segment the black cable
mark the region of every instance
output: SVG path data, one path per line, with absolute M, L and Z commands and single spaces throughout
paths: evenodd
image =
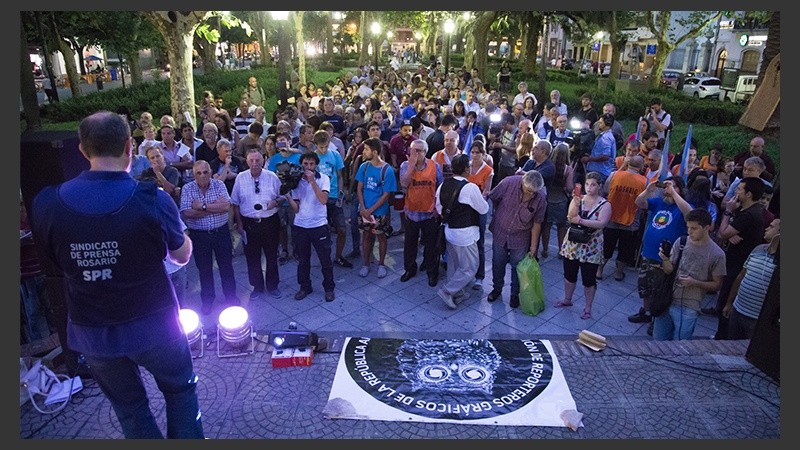
M 737 373 L 753 375 L 772 384 L 776 384 L 773 380 L 760 373 L 755 373 L 748 370 L 730 370 L 702 368 L 678 361 L 673 360 L 652 355 L 639 355 L 628 353 L 619 349 L 607 345 L 606 348 L 617 352 L 623 355 L 639 358 L 663 367 L 666 367 L 690 374 L 703 376 L 726 384 L 758 398 L 779 409 L 779 405 L 764 397 L 741 386 L 736 385 L 731 382 L 714 376 L 708 375 L 702 372 L 722 373 L 726 374 Z M 686 367 L 695 370 L 696 372 L 681 369 L 654 362 L 654 360 L 666 361 L 677 365 Z

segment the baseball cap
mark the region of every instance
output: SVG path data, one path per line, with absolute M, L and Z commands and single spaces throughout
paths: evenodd
M 413 125 L 410 119 L 404 119 L 401 123 L 401 128 L 404 126 L 412 126 L 413 129 Z

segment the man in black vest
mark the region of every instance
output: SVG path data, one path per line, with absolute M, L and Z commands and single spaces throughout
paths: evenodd
M 453 177 L 446 179 L 437 189 L 435 206 L 445 224 L 446 247 L 448 256 L 447 273 L 447 282 L 437 292 L 447 306 L 451 309 L 467 297 L 465 287 L 471 284 L 478 267 L 479 260 L 478 247 L 480 215 L 488 212 L 489 206 L 477 185 L 468 181 L 470 158 L 464 154 L 460 154 L 452 159 Z
M 67 336 L 69 347 L 85 356 L 92 377 L 111 403 L 126 438 L 161 439 L 163 435 L 149 407 L 146 389 L 140 373 L 141 366 L 152 374 L 166 401 L 168 438 L 204 438 L 196 389 L 197 379 L 187 338 L 180 326 L 178 302 L 164 265 L 165 258 L 182 267 L 191 258 L 192 242 L 183 232 L 176 203 L 153 182 L 138 182 L 128 174 L 133 147 L 128 122 L 116 113 L 101 111 L 86 118 L 79 124 L 80 150 L 90 163 L 90 170 L 63 184 L 44 188 L 33 201 L 34 230 L 43 264 L 63 274 L 68 307 Z M 138 230 L 134 235 L 124 230 Z

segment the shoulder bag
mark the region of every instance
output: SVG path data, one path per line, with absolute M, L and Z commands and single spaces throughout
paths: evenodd
M 567 240 L 576 243 L 588 243 L 597 229 L 592 228 L 582 225 L 571 223 L 568 228 Z M 607 201 L 602 199 L 595 207 L 592 211 L 590 211 L 586 217 L 591 217 L 598 209 L 604 205 Z M 583 200 L 581 200 L 581 212 L 582 210 Z
M 667 312 L 673 301 L 674 282 L 677 274 L 683 250 L 686 244 L 687 236 L 683 236 L 680 240 L 679 251 L 677 260 L 671 273 L 665 276 L 663 280 L 655 290 L 650 305 L 650 312 L 653 318 L 659 316 Z

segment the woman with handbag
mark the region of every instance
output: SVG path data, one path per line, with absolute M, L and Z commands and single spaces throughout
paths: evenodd
M 602 230 L 610 219 L 612 211 L 611 204 L 601 196 L 601 188 L 602 176 L 596 172 L 591 172 L 586 175 L 585 185 L 586 195 L 580 196 L 580 185 L 576 185 L 567 214 L 567 219 L 570 224 L 567 234 L 561 246 L 559 254 L 563 256 L 564 286 L 564 299 L 555 303 L 554 307 L 565 307 L 572 306 L 572 297 L 576 288 L 578 273 L 580 269 L 586 304 L 580 318 L 585 319 L 591 318 L 591 309 L 596 290 L 596 280 L 597 268 L 603 260 L 603 235 Z

